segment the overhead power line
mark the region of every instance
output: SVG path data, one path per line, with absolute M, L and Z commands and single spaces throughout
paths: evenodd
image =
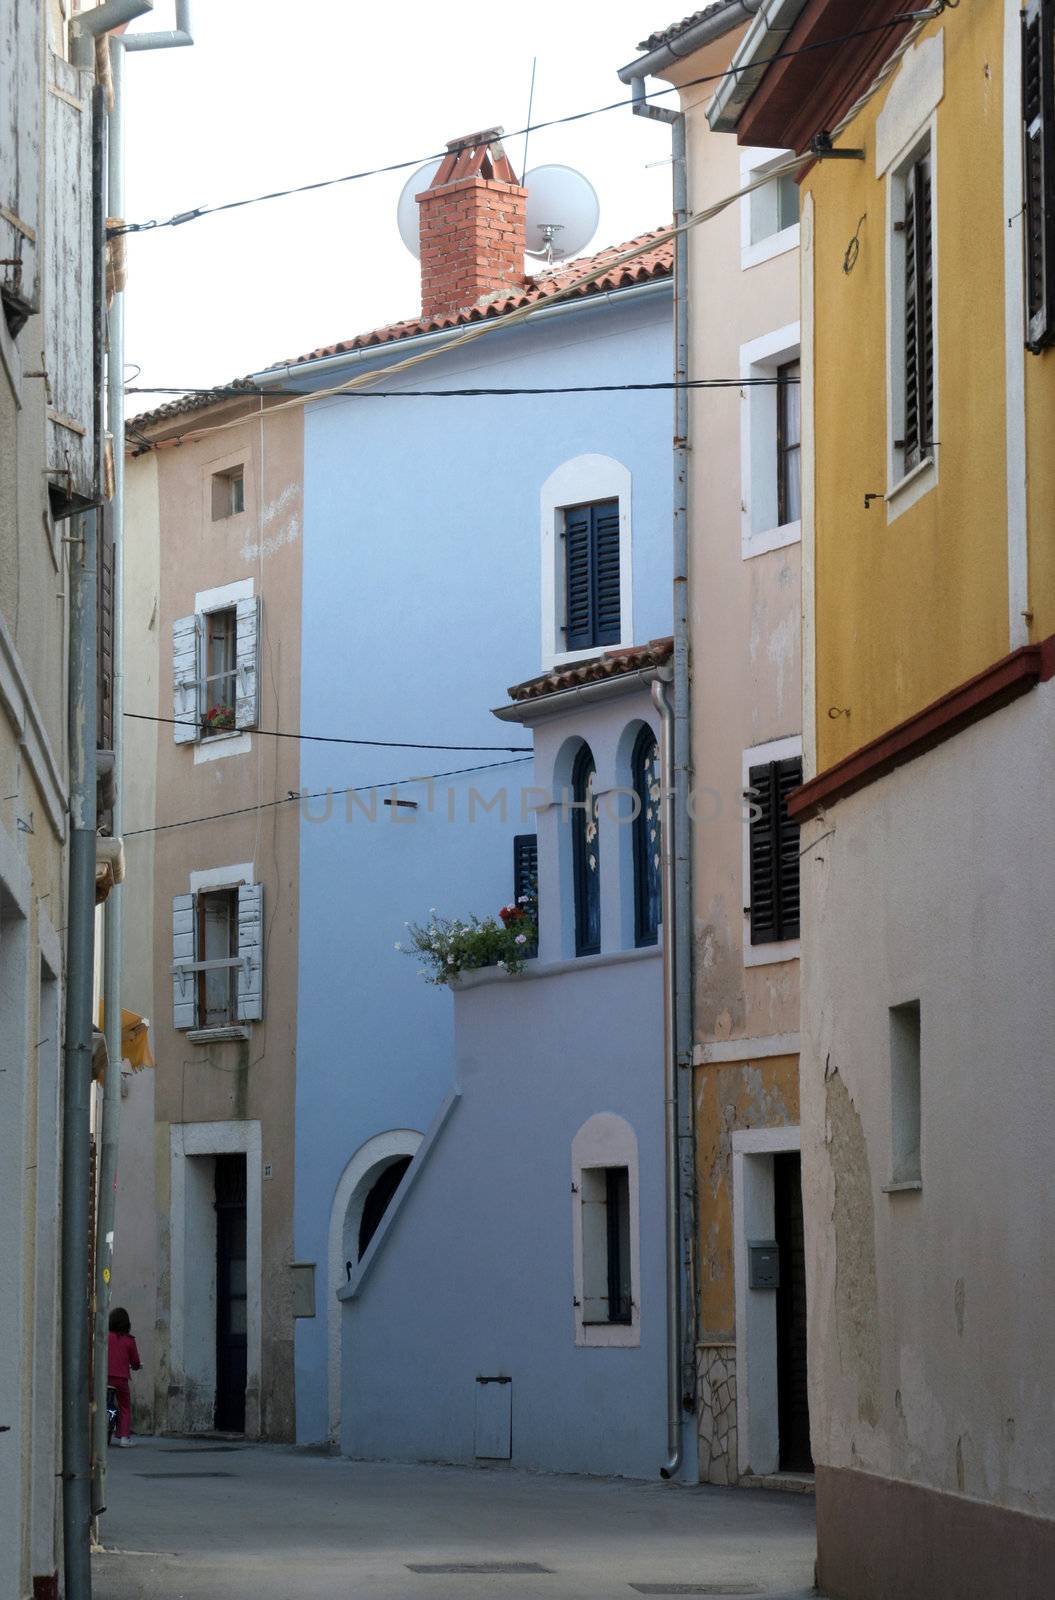
M 532 760 L 532 756 L 520 756 L 509 760 L 390 780 L 385 782 L 306 792 L 290 791 L 286 796 L 273 800 L 214 813 L 142 828 L 124 831 L 122 838 L 127 839 L 248 814 L 315 799 L 330 799 L 346 795 L 391 789 L 413 783 L 431 782 L 444 778 L 503 768 Z
M 450 151 L 445 147 L 442 151 L 360 170 L 331 178 L 313 181 L 218 204 L 196 206 L 167 218 L 117 224 L 107 230 L 108 237 L 180 226 L 188 222 L 250 206 L 418 167 L 431 160 L 443 159 Z M 789 50 L 774 53 L 764 65 L 814 52 L 833 48 L 856 39 L 895 28 L 914 21 L 927 20 L 940 14 L 952 0 L 937 0 L 931 7 L 902 13 L 881 23 Z M 548 128 L 569 124 L 633 105 L 633 99 L 623 98 L 602 105 L 527 125 L 502 137 L 512 139 Z M 721 80 L 731 74 L 754 70 L 758 63 L 740 67 L 731 66 L 722 71 L 704 75 L 683 84 L 657 90 L 646 98 L 651 101 L 694 87 Z
M 681 388 L 693 390 L 777 386 L 799 383 L 799 378 L 779 378 L 765 377 L 674 380 L 589 385 L 484 387 L 397 391 L 375 390 L 346 391 L 342 398 L 462 398 L 603 393 L 669 391 Z M 139 386 L 125 388 L 125 394 L 155 394 L 190 395 L 223 399 L 266 397 L 286 397 L 313 398 L 301 390 L 252 387 L 234 389 L 224 385 L 200 387 L 188 386 Z
M 482 744 L 454 744 L 400 740 L 386 740 L 341 736 L 322 735 L 254 728 L 250 730 L 255 736 L 309 742 L 397 749 L 414 749 L 443 751 L 532 753 L 530 747 Z M 129 711 L 124 711 L 124 717 L 163 725 L 201 728 L 200 720 L 171 718 Z

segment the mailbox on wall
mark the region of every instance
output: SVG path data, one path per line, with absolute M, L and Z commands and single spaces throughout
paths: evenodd
M 750 1289 L 759 1290 L 776 1290 L 780 1287 L 779 1248 L 775 1241 L 748 1241 L 748 1258 L 749 1268 L 748 1281 Z

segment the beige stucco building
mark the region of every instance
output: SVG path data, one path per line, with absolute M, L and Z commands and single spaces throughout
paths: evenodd
M 114 1286 L 142 1337 L 147 1379 L 138 1396 L 140 1426 L 184 1432 L 225 1429 L 276 1440 L 293 1437 L 291 1262 L 297 953 L 297 807 L 286 798 L 298 788 L 298 745 L 259 730 L 295 731 L 299 720 L 302 422 L 299 410 L 263 425 L 254 400 L 206 409 L 174 405 L 132 423 L 126 469 L 129 564 L 126 594 L 127 710 L 156 721 L 133 721 L 127 751 L 126 847 L 142 890 L 125 923 L 125 989 L 129 1002 L 151 1017 L 156 1068 L 131 1084 L 125 1111 Z
M 715 78 L 727 65 L 744 29 L 743 7 L 718 3 L 643 42 L 645 53 L 623 76 L 657 76 L 682 86 L 690 216 L 755 182 L 756 189 L 688 233 L 688 378 L 739 379 L 744 387 L 701 388 L 691 394 L 688 462 L 692 789 L 694 1088 L 697 1230 L 697 1403 L 701 1479 L 720 1483 L 811 1469 L 805 1363 L 805 1295 L 799 1155 L 798 1030 L 799 1026 L 798 831 L 786 818 L 786 796 L 801 780 L 798 193 L 793 179 L 765 177 L 782 151 L 738 148 L 734 140 L 711 132 L 705 115 Z M 779 1256 L 779 1287 L 771 1274 Z

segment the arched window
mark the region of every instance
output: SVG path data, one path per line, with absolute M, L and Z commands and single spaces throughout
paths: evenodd
M 638 947 L 656 944 L 661 920 L 661 774 L 659 750 L 655 735 L 649 727 L 643 727 L 637 737 L 632 756 L 632 784 L 638 800 L 637 812 L 633 824 L 633 848 L 635 943 Z
M 401 1156 L 383 1170 L 365 1197 L 357 1239 L 358 1259 L 362 1258 L 390 1204 L 411 1162 L 411 1156 Z
M 594 791 L 596 767 L 590 747 L 583 745 L 579 751 L 572 770 L 572 790 L 574 805 L 572 816 L 572 841 L 575 919 L 575 952 L 577 956 L 600 953 L 600 867 L 598 817 Z

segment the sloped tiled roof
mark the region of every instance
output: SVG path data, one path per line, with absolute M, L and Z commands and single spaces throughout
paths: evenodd
M 671 659 L 673 652 L 673 638 L 667 637 L 641 645 L 605 653 L 557 668 L 509 688 L 508 693 L 512 701 L 521 702 L 539 698 L 564 690 L 665 664 Z
M 714 0 L 714 2 L 664 29 L 655 32 L 639 43 L 638 48 L 643 52 L 650 52 L 672 43 L 698 23 L 707 19 L 728 8 L 730 0 Z M 749 13 L 744 12 L 745 20 L 749 19 Z
M 411 337 L 500 318 L 522 308 L 554 298 L 580 278 L 599 271 L 601 275 L 564 297 L 566 301 L 583 299 L 673 276 L 673 243 L 669 239 L 604 272 L 606 261 L 616 262 L 625 252 L 647 245 L 650 239 L 659 238 L 666 229 L 655 229 L 632 240 L 557 266 L 553 270 L 526 279 L 523 286 L 512 293 L 486 297 L 471 306 L 433 318 L 410 319 L 386 325 L 272 365 L 268 372 L 306 364 L 319 359 L 379 347 Z M 128 420 L 127 430 L 139 430 L 244 394 L 260 393 L 247 377 L 205 394 L 190 394 Z

